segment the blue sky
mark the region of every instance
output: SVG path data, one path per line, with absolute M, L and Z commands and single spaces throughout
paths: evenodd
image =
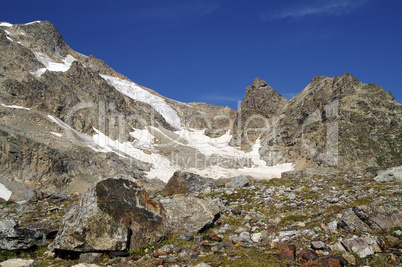
M 88 0 L 52 1 L 1 0 L 0 20 L 15 23 L 25 23 L 37 20 L 49 20 L 57 27 L 68 44 L 75 50 L 87 55 L 92 54 L 104 60 L 113 68 L 135 82 L 148 87 L 167 97 L 184 102 L 200 101 L 218 105 L 227 105 L 235 109 L 244 96 L 246 87 L 258 76 L 288 99 L 301 91 L 316 76 L 341 76 L 345 71 L 355 76 L 362 82 L 379 84 L 387 91 L 391 91 L 398 102 L 402 102 L 401 80 L 402 76 L 402 0 L 396 0 L 138 0 L 96 1 Z

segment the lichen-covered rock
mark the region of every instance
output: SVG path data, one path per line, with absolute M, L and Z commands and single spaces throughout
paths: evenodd
M 33 267 L 37 266 L 34 260 L 16 259 L 11 259 L 4 261 L 0 263 L 0 267 Z
M 388 207 L 382 206 L 376 207 L 364 205 L 363 206 L 359 206 L 348 209 L 344 212 L 340 221 L 337 227 L 343 228 L 349 231 L 361 231 L 376 230 L 385 229 L 393 227 L 402 223 L 402 212 L 395 208 Z
M 242 175 L 241 175 L 234 178 L 229 182 L 225 184 L 225 187 L 236 188 L 240 187 L 244 187 L 248 186 L 250 182 L 248 178 L 246 176 Z
M 169 228 L 169 232 L 173 234 L 190 233 L 197 233 L 212 225 L 220 216 L 220 210 L 216 203 L 210 199 L 202 199 L 189 195 L 174 195 L 172 199 L 169 203 L 164 204 L 168 216 Z
M 211 178 L 206 178 L 199 175 L 187 172 L 181 171 L 176 171 L 170 179 L 166 185 L 163 191 L 164 195 L 182 194 L 191 193 L 208 188 L 215 188 L 217 183 Z
M 50 248 L 56 250 L 84 252 L 95 251 L 121 251 L 128 250 L 139 247 L 148 243 L 153 243 L 159 240 L 165 236 L 167 232 L 167 224 L 165 210 L 161 204 L 150 200 L 146 191 L 135 183 L 125 179 L 114 179 L 110 178 L 99 182 L 93 185 L 69 210 L 64 217 L 58 234 Z
M 377 252 L 381 252 L 382 251 L 380 247 L 377 242 L 377 238 L 367 234 L 359 237 L 355 236 L 353 236 L 349 238 L 344 239 L 342 242 L 343 246 L 345 246 L 348 251 L 356 253 L 362 258 L 364 258 Z
M 0 223 L 0 249 L 7 250 L 21 250 L 30 249 L 36 246 L 41 246 L 46 245 L 46 240 L 50 230 L 30 227 L 19 227 L 17 222 L 13 220 L 2 220 Z
M 379 172 L 379 174 L 373 179 L 376 180 L 377 182 L 392 181 L 390 180 L 402 181 L 402 166 L 398 166 L 400 167 L 391 168 L 384 171 Z

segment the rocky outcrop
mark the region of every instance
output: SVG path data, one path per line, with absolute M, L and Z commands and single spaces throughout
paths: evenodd
M 402 139 L 400 128 L 402 124 L 402 109 L 400 104 L 396 102 L 392 95 L 384 90 L 378 85 L 361 83 L 356 77 L 346 73 L 340 77 L 315 77 L 309 85 L 300 93 L 291 99 L 284 109 L 276 117 L 273 126 L 262 134 L 260 154 L 268 164 L 275 164 L 285 162 L 292 162 L 297 163 L 296 168 L 323 166 L 331 166 L 342 169 L 364 169 L 371 166 L 377 166 L 384 167 L 401 165 L 401 144 L 398 140 Z
M 211 178 L 206 178 L 199 175 L 187 172 L 181 171 L 176 171 L 170 179 L 163 190 L 163 193 L 166 195 L 180 194 L 193 193 L 197 191 L 202 191 L 207 188 L 215 188 L 217 183 Z
M 242 175 L 235 177 L 229 182 L 225 184 L 225 187 L 233 188 L 244 187 L 248 186 L 250 182 L 250 181 L 246 176 Z
M 378 243 L 382 243 L 377 238 L 368 234 L 366 234 L 359 237 L 357 236 L 352 236 L 347 238 L 342 241 L 342 243 L 348 251 L 353 252 L 359 255 L 360 258 L 366 258 L 366 257 L 375 253 L 382 252 L 382 251 Z
M 377 182 L 392 181 L 390 180 L 401 181 L 402 183 L 402 166 L 398 166 L 400 167 L 391 168 L 384 171 L 379 171 L 379 174 L 373 179 L 376 180 Z
M 35 267 L 37 266 L 34 260 L 15 259 L 14 259 L 11 259 L 0 263 L 0 266 L 3 267 Z
M 167 203 L 163 204 L 167 213 L 169 225 L 169 232 L 175 235 L 185 233 L 198 233 L 213 225 L 213 223 L 220 217 L 220 210 L 217 204 L 210 199 L 202 199 L 189 195 L 174 195 L 172 199 Z
M 135 183 L 124 179 L 107 179 L 93 185 L 69 210 L 64 217 L 59 232 L 51 246 L 52 249 L 62 251 L 88 252 L 91 251 L 125 251 L 140 247 L 148 243 L 153 243 L 164 237 L 167 233 L 167 219 L 165 211 L 161 204 L 150 200 L 146 191 Z
M 37 246 L 44 246 L 48 242 L 46 242 L 49 231 L 48 229 L 41 229 L 30 227 L 19 227 L 17 222 L 13 220 L 4 220 L 0 222 L 0 248 L 3 250 L 23 250 L 30 249 Z
M 394 227 L 402 222 L 402 213 L 399 209 L 383 206 L 374 206 L 362 205 L 364 206 L 359 206 L 348 209 L 344 212 L 338 226 L 352 232 L 357 231 L 378 230 L 391 228 Z
M 247 87 L 245 96 L 237 112 L 237 117 L 233 127 L 233 137 L 231 144 L 235 146 L 240 146 L 246 149 L 250 149 L 250 143 L 252 143 L 268 129 L 267 128 L 271 121 L 282 109 L 286 105 L 288 101 L 276 91 L 272 88 L 263 80 L 257 78 L 253 81 L 252 85 Z

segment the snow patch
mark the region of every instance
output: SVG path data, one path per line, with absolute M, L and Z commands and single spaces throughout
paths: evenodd
M 30 110 L 30 108 L 23 107 L 21 106 L 13 105 L 9 105 L 1 104 L 3 107 L 17 109 L 21 109 Z
M 77 60 L 73 57 L 74 56 L 68 55 L 63 59 L 63 63 L 58 63 L 56 62 L 48 56 L 40 52 L 33 52 L 37 60 L 41 62 L 46 67 L 37 70 L 33 72 L 30 73 L 36 77 L 37 77 L 41 76 L 46 70 L 53 71 L 61 71 L 63 72 L 68 71 L 71 66 L 72 63 Z
M 205 177 L 209 177 L 214 179 L 234 177 L 240 175 L 249 175 L 253 177 L 253 178 L 265 180 L 275 178 L 280 178 L 282 172 L 290 171 L 294 169 L 294 164 L 290 163 L 284 163 L 273 166 L 254 167 L 248 168 L 248 167 L 236 169 L 231 169 L 225 168 L 218 166 L 211 166 L 207 168 L 202 170 L 196 169 L 188 169 L 187 171 L 198 174 Z
M 161 97 L 154 95 L 147 91 L 143 89 L 133 82 L 110 76 L 106 75 L 101 75 L 104 79 L 118 91 L 134 100 L 142 102 L 150 105 L 159 113 L 160 113 L 169 124 L 177 129 L 182 129 L 181 121 L 175 110 L 168 105 Z
M 8 201 L 10 199 L 12 192 L 8 189 L 2 184 L 0 182 L 0 198 L 5 199 L 3 200 Z
M 13 42 L 15 41 L 8 36 L 5 37 L 10 41 Z
M 10 32 L 6 30 L 4 30 L 8 36 L 9 34 L 10 36 Z
M 50 133 L 58 137 L 62 137 L 62 134 L 56 132 L 52 132 Z
M 42 22 L 43 21 L 36 20 L 38 21 L 33 21 L 25 24 L 25 25 L 29 25 Z
M 0 26 L 7 27 L 12 27 L 13 25 L 13 24 L 6 22 L 2 22 L 1 21 Z

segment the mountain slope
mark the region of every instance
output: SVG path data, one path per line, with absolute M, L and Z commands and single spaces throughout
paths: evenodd
M 291 164 L 269 171 L 269 167 L 262 164 L 256 149 L 246 152 L 229 146 L 230 132 L 237 114 L 228 107 L 219 107 L 202 103 L 182 103 L 162 96 L 152 90 L 136 84 L 112 69 L 103 61 L 91 56 L 82 55 L 69 47 L 55 27 L 48 20 L 24 24 L 0 23 L 0 110 L 1 114 L 0 156 L 1 166 L 0 183 L 16 188 L 32 187 L 48 193 L 57 191 L 82 192 L 94 181 L 120 175 L 134 179 L 159 178 L 167 181 L 177 169 L 182 169 L 197 172 L 217 178 L 255 172 L 257 176 L 266 177 L 279 176 L 281 171 L 291 169 Z M 251 169 L 257 165 L 262 169 Z

